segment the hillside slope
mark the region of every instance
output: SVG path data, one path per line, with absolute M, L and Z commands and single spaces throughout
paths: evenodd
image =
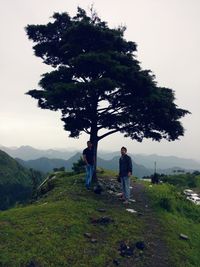
M 29 198 L 30 198 L 32 190 L 32 176 L 31 172 L 27 169 L 25 168 L 7 154 L 4 152 L 0 150 L 0 210 L 5 209 L 9 207 L 18 201 L 23 201 Z
M 9 184 L 19 184 L 30 185 L 30 172 L 19 164 L 19 163 L 4 152 L 0 150 L 0 184 L 4 184 L 8 183 Z
M 20 207 L 4 212 L 0 213 L 0 230 L 1 234 L 0 245 L 0 266 L 21 267 L 29 266 L 54 267 L 60 266 L 87 267 L 112 267 L 117 265 L 129 267 L 135 266 L 136 267 L 148 266 L 147 262 L 153 262 L 150 256 L 151 252 L 145 230 L 145 223 L 140 214 L 127 212 L 121 201 L 109 189 L 111 180 L 108 173 L 101 178 L 101 182 L 104 186 L 104 192 L 99 195 L 87 191 L 84 187 L 84 180 L 81 175 L 77 176 L 69 176 L 65 173 L 58 173 L 52 176 L 48 183 L 44 185 L 41 191 L 42 197 L 36 202 L 31 205 Z M 145 247 L 136 247 L 137 244 L 141 245 L 145 239 Z M 120 187 L 115 183 L 115 191 Z M 134 208 L 134 203 L 129 206 Z
M 99 195 L 85 189 L 83 174 L 72 176 L 64 172 L 59 172 L 51 174 L 48 179 L 38 191 L 40 198 L 32 204 L 11 209 L 0 213 L 0 267 L 26 267 L 30 266 L 45 267 L 65 266 L 70 267 L 112 267 L 116 266 L 131 267 L 198 267 L 200 258 L 198 253 L 200 244 L 199 227 L 199 207 L 194 207 L 177 192 L 173 186 L 167 184 L 159 185 L 146 185 L 146 190 L 142 182 L 132 180 L 131 186 L 133 186 L 132 193 L 136 202 L 131 202 L 128 208 L 135 209 L 134 213 L 128 212 L 116 195 L 121 188 L 114 177 L 115 173 L 107 172 L 99 175 L 99 180 L 104 189 L 103 193 Z M 183 240 L 178 237 L 180 233 L 187 234 L 190 240 Z

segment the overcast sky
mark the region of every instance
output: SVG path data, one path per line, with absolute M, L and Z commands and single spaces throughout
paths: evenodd
M 0 46 L 0 145 L 11 146 L 29 145 L 38 148 L 73 147 L 83 149 L 88 136 L 83 135 L 78 139 L 69 138 L 68 133 L 63 130 L 63 124 L 60 119 L 60 113 L 39 109 L 36 100 L 24 94 L 29 90 L 36 88 L 41 74 L 47 71 L 49 67 L 45 66 L 40 58 L 36 58 L 33 54 L 32 43 L 27 38 L 24 28 L 27 24 L 47 24 L 54 12 L 67 12 L 74 17 L 78 5 L 86 10 L 93 3 L 98 14 L 103 20 L 107 21 L 110 27 L 114 27 L 124 24 L 127 28 L 125 35 L 126 39 L 137 43 L 138 47 L 137 57 L 143 69 L 151 69 L 155 75 L 159 85 L 175 89 L 176 103 L 179 107 L 189 110 L 193 113 L 181 120 L 185 129 L 185 136 L 178 141 L 170 142 L 165 141 L 157 142 L 146 140 L 142 144 L 117 134 L 107 137 L 99 143 L 99 150 L 119 150 L 122 145 L 127 146 L 129 152 L 136 153 L 168 155 L 183 156 L 181 157 L 200 159 L 200 125 L 199 121 L 200 109 L 200 30 L 200 0 L 194 0 L 92 0 L 78 0 L 0 0 L 0 31 L 1 35 Z

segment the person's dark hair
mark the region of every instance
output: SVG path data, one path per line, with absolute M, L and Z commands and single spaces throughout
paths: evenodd
M 89 143 L 93 144 L 92 143 L 91 141 L 87 141 L 87 145 Z
M 124 149 L 127 153 L 127 148 L 123 146 L 122 148 L 121 146 L 121 150 Z

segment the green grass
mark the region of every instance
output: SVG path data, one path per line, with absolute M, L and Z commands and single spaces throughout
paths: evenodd
M 160 185 L 155 185 L 151 187 L 147 186 L 147 191 L 151 199 L 152 204 L 159 218 L 164 229 L 163 235 L 167 243 L 170 250 L 170 254 L 175 267 L 200 267 L 200 255 L 199 251 L 200 245 L 200 207 L 186 200 L 184 196 L 173 186 L 168 184 L 162 184 Z M 181 240 L 179 236 L 181 233 L 187 235 L 189 238 L 189 240 Z
M 42 267 L 56 266 L 91 267 L 97 266 L 104 267 L 109 267 L 113 266 L 113 259 L 120 259 L 120 266 L 131 266 L 134 259 L 128 259 L 128 265 L 127 264 L 127 259 L 119 256 L 118 248 L 121 240 L 133 242 L 145 239 L 144 234 L 142 217 L 126 212 L 122 204 L 113 197 L 108 194 L 97 195 L 85 189 L 83 174 L 73 176 L 68 173 L 58 173 L 56 179 L 51 180 L 48 184 L 44 185 L 42 197 L 38 200 L 30 205 L 19 205 L 15 208 L 0 212 L 0 266 L 5 267 L 23 267 L 28 266 L 32 263 Z M 170 255 L 173 262 L 173 267 L 199 267 L 200 257 L 199 251 L 200 245 L 200 207 L 196 206 L 185 199 L 175 186 L 167 184 L 146 186 L 153 207 L 162 225 L 164 238 L 170 250 Z M 114 222 L 106 226 L 92 224 L 90 219 L 102 217 L 100 216 L 108 216 L 112 218 Z M 97 176 L 105 177 L 102 179 L 108 179 L 116 174 L 112 172 L 103 172 Z M 97 239 L 97 243 L 92 244 L 89 239 L 84 236 L 85 231 L 91 233 L 93 238 Z M 133 266 L 145 266 L 141 257 Z M 180 233 L 187 235 L 190 240 L 182 240 L 178 237 Z M 101 213 L 96 210 L 99 208 L 105 208 L 107 212 Z M 44 194 L 45 190 L 49 192 Z
M 72 266 L 76 267 L 113 266 L 112 260 L 119 257 L 118 249 L 120 240 L 129 240 L 136 241 L 142 238 L 141 233 L 142 225 L 136 215 L 126 212 L 123 206 L 119 202 L 113 203 L 112 199 L 105 195 L 95 195 L 94 193 L 86 191 L 84 187 L 84 180 L 81 175 L 73 176 L 67 176 L 66 173 L 60 173 L 52 183 L 52 190 L 47 193 L 38 201 L 30 205 L 17 207 L 0 213 L 0 266 L 18 267 L 27 266 L 32 261 L 43 267 L 48 266 Z M 114 222 L 106 226 L 96 226 L 91 223 L 91 218 L 97 218 L 104 215 L 112 217 Z M 93 245 L 84 235 L 85 232 L 89 232 L 99 241 Z M 98 212 L 96 208 L 104 208 L 108 211 L 104 214 Z

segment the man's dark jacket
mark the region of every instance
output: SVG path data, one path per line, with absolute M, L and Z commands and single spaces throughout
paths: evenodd
M 119 175 L 120 177 L 124 177 L 128 176 L 129 171 L 130 172 L 132 173 L 132 162 L 131 157 L 126 154 L 122 156 L 121 156 L 119 160 Z

